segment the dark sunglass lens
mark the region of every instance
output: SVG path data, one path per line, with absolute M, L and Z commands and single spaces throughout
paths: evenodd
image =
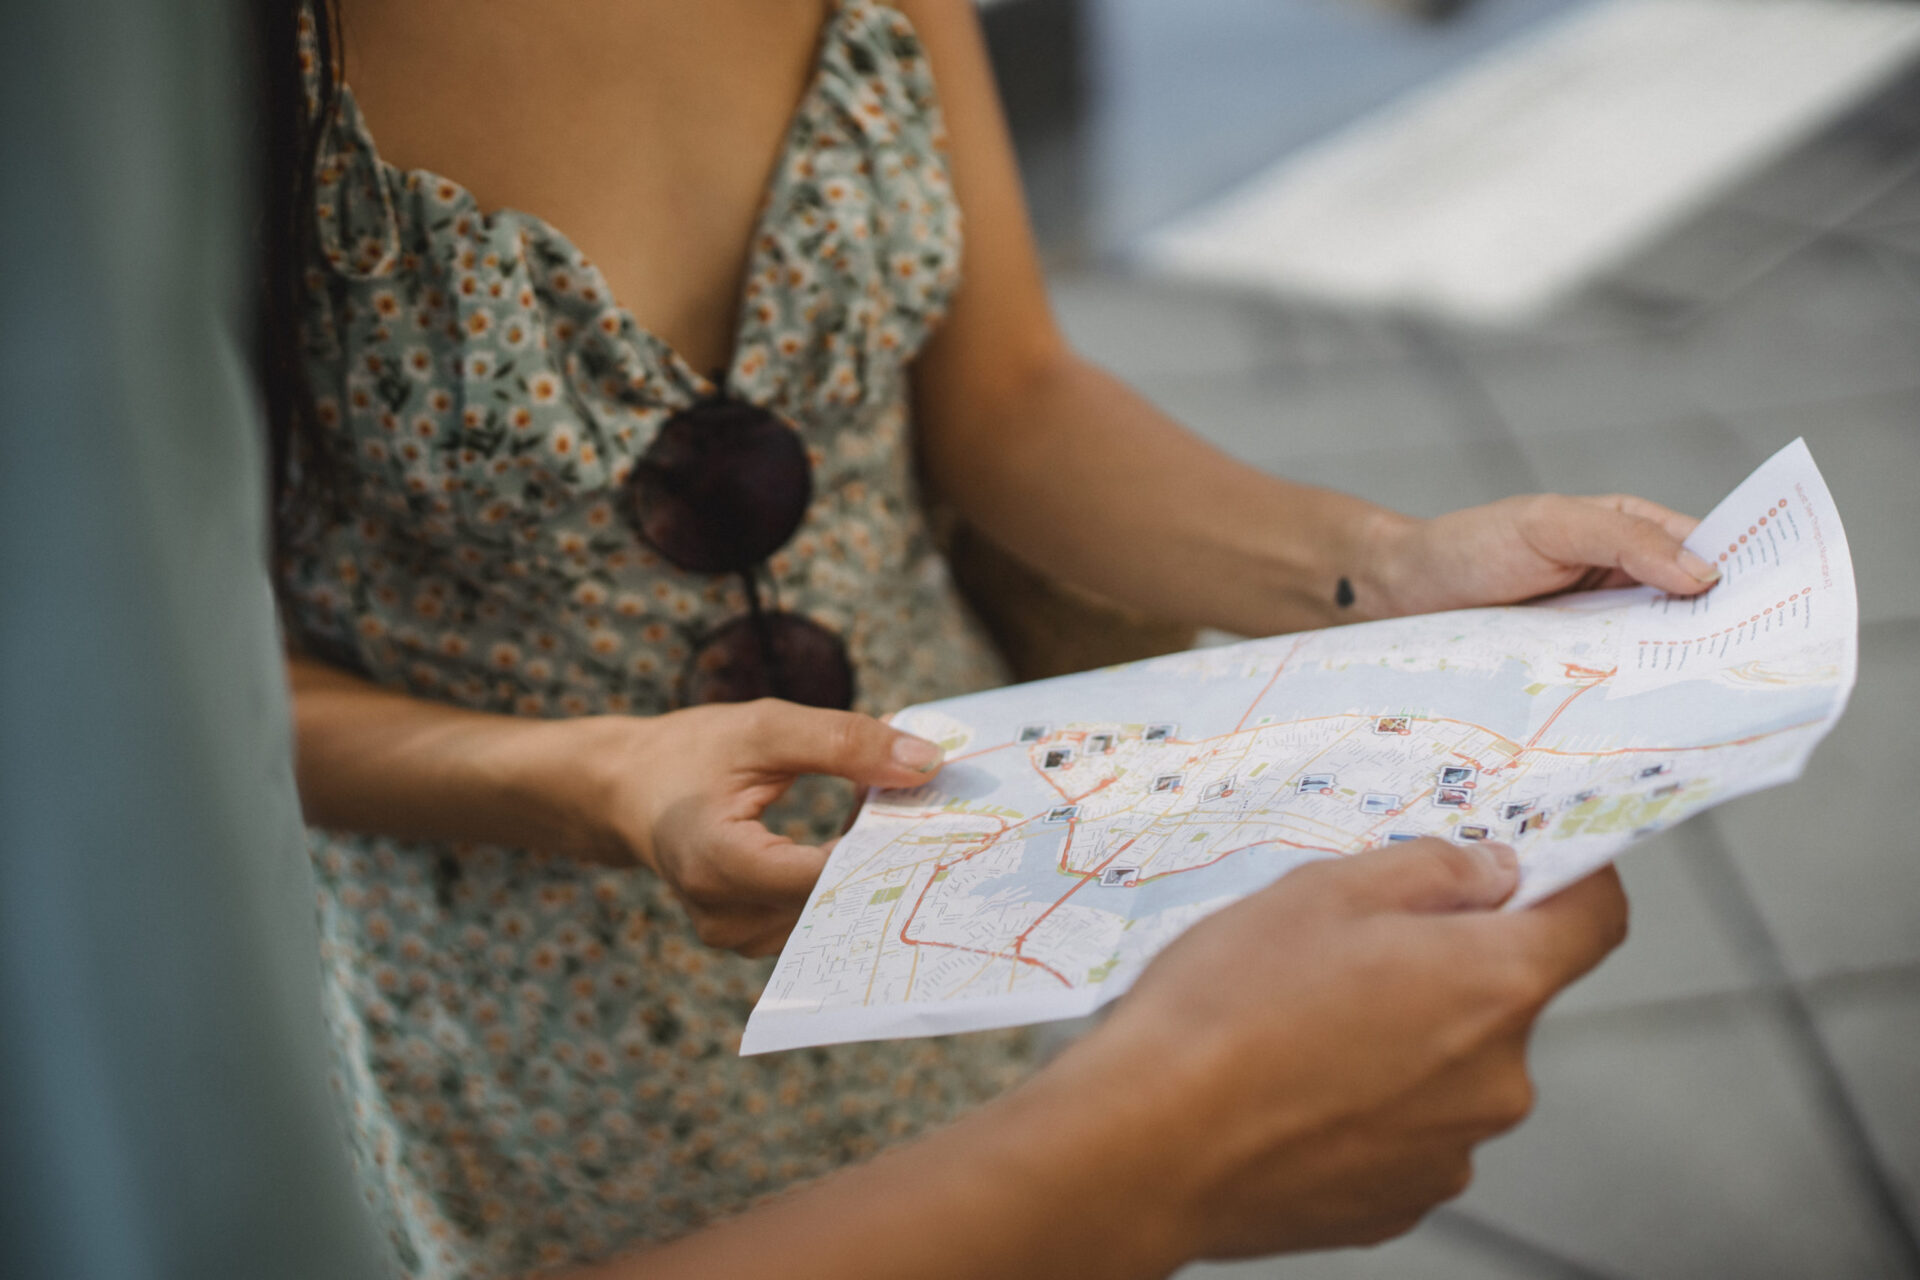
M 792 536 L 804 517 L 812 495 L 811 469 L 803 443 L 793 429 L 764 408 L 738 401 L 714 399 L 670 416 L 634 469 L 626 490 L 630 516 L 639 535 L 676 566 L 693 572 L 722 573 L 744 570 L 769 556 Z
M 695 655 L 688 677 L 687 702 L 694 704 L 748 701 L 760 697 L 776 697 L 815 707 L 846 710 L 852 706 L 854 689 L 853 674 L 843 643 L 833 633 L 805 618 L 789 613 L 767 613 L 756 627 L 754 617 L 743 617 L 721 628 Z

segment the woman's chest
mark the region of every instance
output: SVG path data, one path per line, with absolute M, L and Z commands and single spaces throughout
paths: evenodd
M 477 5 L 460 0 L 346 0 L 347 69 L 361 112 L 389 164 L 447 175 L 465 187 L 482 209 L 517 208 L 565 231 L 639 323 L 704 372 L 723 366 L 732 354 L 739 298 L 757 217 L 813 73 L 827 7 L 818 0 L 683 0 L 645 5 L 626 0 L 574 0 L 564 7 L 526 3 Z

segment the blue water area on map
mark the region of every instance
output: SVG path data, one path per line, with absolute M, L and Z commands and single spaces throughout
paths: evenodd
M 1021 725 L 1041 719 L 1056 725 L 1171 722 L 1179 726 L 1179 737 L 1189 740 L 1230 731 L 1267 683 L 1271 669 L 1250 677 L 1216 676 L 1201 683 L 1188 676 L 1169 676 L 1149 666 L 1126 671 L 1104 671 L 969 695 L 942 705 L 950 714 L 977 727 L 975 747 L 1011 739 Z M 1498 671 L 1478 672 L 1457 669 L 1408 671 L 1375 663 L 1336 668 L 1313 666 L 1283 674 L 1253 712 L 1253 719 L 1346 713 L 1383 714 L 1437 714 L 1472 720 L 1514 734 L 1525 728 L 1532 701 L 1523 688 L 1539 677 L 1511 658 Z M 1208 718 L 1198 706 L 1214 709 Z
M 1071 888 L 1077 877 L 1061 872 L 1059 864 L 1066 832 L 1064 828 L 1047 830 L 1018 840 L 1021 856 L 1017 868 L 981 881 L 967 890 L 967 899 L 980 903 L 1010 900 L 1036 903 L 1036 913 Z M 1090 886 L 1076 894 L 1074 901 L 1078 905 L 1082 896 L 1090 895 L 1096 886 Z M 1086 904 L 1097 908 L 1105 904 L 1090 896 Z
M 1706 680 L 1689 681 L 1624 696 L 1610 692 L 1602 699 L 1597 692 L 1572 703 L 1553 725 L 1552 736 L 1556 742 L 1574 747 L 1605 742 L 1656 742 L 1661 746 L 1684 747 L 1722 742 L 1771 732 L 1826 717 L 1839 691 L 1832 686 L 1816 685 L 1745 690 Z
M 1278 844 L 1243 849 L 1208 867 L 1148 881 L 1134 889 L 1113 891 L 1130 896 L 1129 912 L 1143 918 L 1171 909 L 1206 902 L 1225 896 L 1240 897 L 1272 882 L 1284 873 L 1319 856 Z
M 1261 887 L 1312 856 L 1287 846 L 1244 849 L 1209 867 L 1155 879 L 1133 888 L 1086 883 L 1070 900 L 1074 908 L 1089 908 L 1123 916 L 1146 917 L 1172 908 L 1201 903 L 1228 896 L 1238 897 Z M 1017 869 L 984 880 L 969 889 L 967 899 L 976 903 L 1011 900 L 1032 903 L 1035 916 L 1072 887 L 1078 876 L 1060 871 L 1059 864 L 1064 834 L 1051 831 L 1020 839 L 1021 859 Z M 1124 856 L 1113 865 L 1125 863 Z
M 1525 686 L 1540 678 L 1517 659 L 1508 659 L 1497 671 L 1481 672 L 1454 669 L 1410 671 L 1377 664 L 1356 665 L 1340 669 L 1313 668 L 1285 674 L 1260 703 L 1252 719 L 1271 715 L 1280 721 L 1301 716 L 1342 713 L 1436 715 L 1472 721 L 1504 733 L 1519 733 L 1526 725 L 1535 700 L 1524 692 Z

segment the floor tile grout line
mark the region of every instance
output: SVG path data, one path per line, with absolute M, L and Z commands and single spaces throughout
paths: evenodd
M 1435 1211 L 1428 1220 L 1429 1229 L 1485 1252 L 1494 1254 L 1542 1273 L 1542 1280 L 1627 1280 L 1621 1273 L 1595 1269 L 1465 1209 L 1448 1206 Z
M 1477 413 L 1481 422 L 1491 424 L 1500 438 L 1492 443 L 1505 447 L 1522 480 L 1521 492 L 1538 492 L 1542 485 L 1514 427 L 1468 361 L 1445 340 L 1443 328 L 1431 322 L 1405 316 L 1395 323 L 1402 341 L 1416 363 L 1446 390 L 1452 411 L 1450 426 L 1462 444 L 1479 443 L 1465 438 L 1469 433 L 1468 415 Z
M 1665 1017 L 1690 1018 L 1724 1007 L 1762 1006 L 1773 998 L 1772 990 L 1757 980 L 1748 985 L 1641 999 L 1563 1011 L 1550 1008 L 1543 1026 L 1574 1035 L 1603 1032 L 1615 1034 L 1606 1024 Z M 1920 983 L 1920 961 L 1909 961 L 1825 974 L 1798 982 L 1803 991 L 1842 991 L 1851 986 L 1876 982 Z
M 1909 1280 L 1920 1280 L 1920 1224 L 1915 1224 L 1897 1189 L 1897 1181 L 1886 1166 L 1804 994 L 1788 970 L 1771 929 L 1758 906 L 1746 878 L 1711 814 L 1700 819 L 1703 838 L 1697 843 L 1695 855 L 1683 862 L 1721 909 L 1716 913 L 1760 981 L 1754 994 L 1771 1005 L 1796 1052 L 1798 1066 L 1814 1103 L 1835 1135 L 1855 1179 L 1861 1184 L 1871 1211 Z
M 1908 179 L 1920 173 L 1920 147 L 1901 161 L 1888 165 L 1889 171 L 1885 173 L 1863 193 L 1858 193 L 1850 200 L 1818 220 L 1820 230 L 1829 232 L 1845 230 L 1855 217 L 1892 191 Z M 1916 62 L 1915 68 L 1920 70 L 1920 62 Z M 1920 142 L 1919 136 L 1912 141 Z
M 1740 273 L 1713 296 L 1697 299 L 1670 323 L 1672 331 L 1683 334 L 1697 328 L 1713 315 L 1738 304 L 1743 296 L 1797 257 L 1836 234 L 1831 228 L 1807 228 L 1796 226 L 1797 235 L 1768 252 L 1755 255 L 1744 264 Z
M 1920 305 L 1920 277 L 1895 269 L 1890 259 L 1915 256 L 1896 246 L 1877 241 L 1868 236 L 1859 236 L 1856 241 L 1872 259 L 1883 276 L 1891 281 L 1895 288 Z

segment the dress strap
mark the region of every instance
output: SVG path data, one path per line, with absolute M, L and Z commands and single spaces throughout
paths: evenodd
M 320 110 L 321 96 L 321 60 L 319 54 L 319 28 L 320 18 L 310 0 L 302 0 L 297 17 L 297 43 L 299 64 L 308 120 L 314 118 Z
M 323 258 L 330 270 L 358 279 L 390 275 L 400 256 L 400 234 L 392 190 L 348 87 L 338 76 L 338 46 L 335 42 L 332 64 L 336 78 L 330 118 L 324 121 L 315 159 L 314 190 L 316 228 Z M 308 121 L 318 119 L 325 101 L 322 76 L 327 73 L 320 55 L 324 7 L 303 0 L 298 17 L 298 52 Z

